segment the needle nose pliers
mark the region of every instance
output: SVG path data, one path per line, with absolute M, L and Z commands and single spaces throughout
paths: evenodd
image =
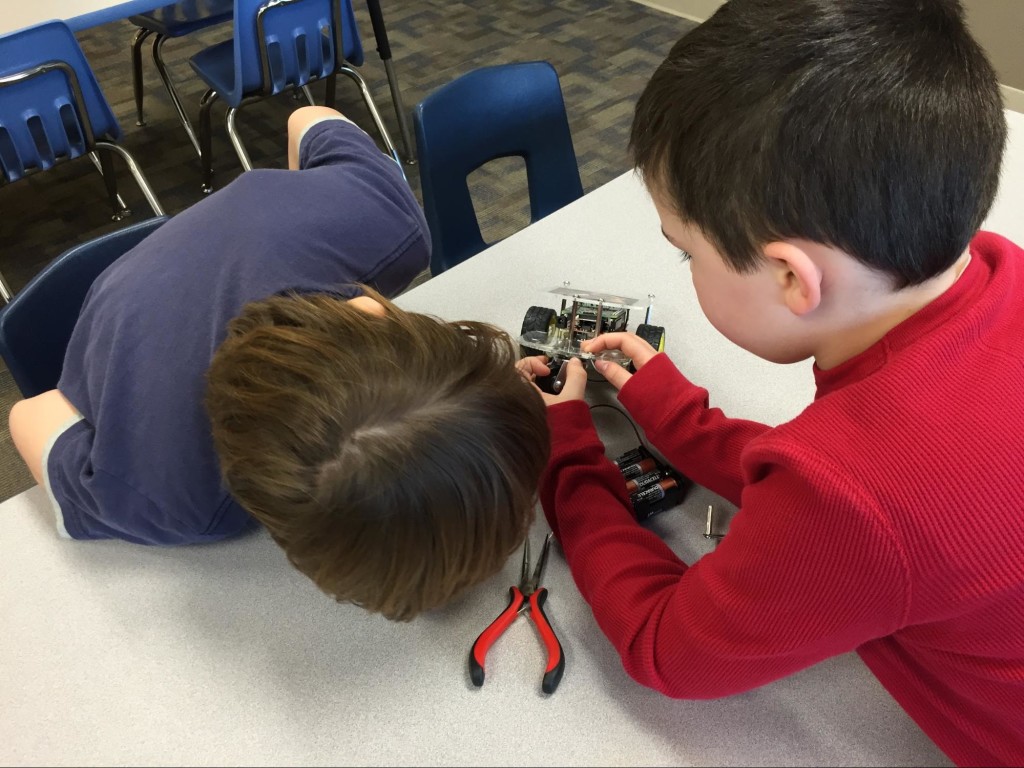
M 555 691 L 562 677 L 565 661 L 561 646 L 544 613 L 543 606 L 547 596 L 547 589 L 539 585 L 549 552 L 553 533 L 547 533 L 534 573 L 530 575 L 530 543 L 528 537 L 524 545 L 520 582 L 510 587 L 510 601 L 506 608 L 479 636 L 473 644 L 469 657 L 470 679 L 478 687 L 483 685 L 485 676 L 484 664 L 488 650 L 521 613 L 528 613 L 536 627 L 547 650 L 548 659 L 542 682 L 542 691 L 549 694 Z

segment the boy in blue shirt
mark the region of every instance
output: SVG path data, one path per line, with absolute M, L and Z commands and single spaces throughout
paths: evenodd
M 15 405 L 10 415 L 11 435 L 37 480 L 48 489 L 60 533 L 75 539 L 115 538 L 143 544 L 174 545 L 220 540 L 265 524 L 296 566 L 331 595 L 404 620 L 437 605 L 496 571 L 521 542 L 532 519 L 536 482 L 547 454 L 543 404 L 515 371 L 515 347 L 501 331 L 476 323 L 453 324 L 401 311 L 383 297 L 398 294 L 430 261 L 426 221 L 399 168 L 364 132 L 332 109 L 310 106 L 296 111 L 289 120 L 289 170 L 261 169 L 245 173 L 225 188 L 171 219 L 104 272 L 91 287 L 68 347 L 58 388 Z M 506 405 L 519 400 L 526 417 Z

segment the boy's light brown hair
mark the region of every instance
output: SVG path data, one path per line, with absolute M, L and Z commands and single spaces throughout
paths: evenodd
M 369 288 L 363 292 L 383 305 L 384 316 L 372 315 L 336 296 L 322 294 L 278 296 L 249 304 L 232 323 L 208 370 L 206 404 L 226 486 L 238 502 L 266 527 L 294 565 L 337 601 L 354 603 L 392 619 L 408 620 L 447 601 L 497 572 L 522 542 L 534 517 L 537 484 L 550 450 L 543 399 L 514 368 L 518 350 L 506 332 L 485 323 L 452 323 L 399 309 Z

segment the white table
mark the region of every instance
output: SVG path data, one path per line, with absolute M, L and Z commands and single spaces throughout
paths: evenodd
M 566 675 L 554 696 L 539 693 L 544 651 L 527 619 L 520 619 L 490 653 L 484 688 L 471 687 L 466 658 L 474 637 L 503 609 L 519 563 L 514 556 L 500 575 L 449 608 L 404 626 L 332 602 L 289 566 L 280 550 L 263 534 L 221 544 L 177 549 L 151 549 L 118 542 L 69 543 L 58 540 L 42 492 L 36 487 L 0 507 L 0 764 L 290 764 L 915 765 L 949 765 L 852 653 L 746 694 L 710 702 L 669 700 L 630 681 L 579 595 L 556 547 L 547 568 L 548 613 L 566 651 Z M 404 308 L 491 321 L 515 330 L 527 306 L 552 300 L 544 291 L 569 278 L 581 287 L 643 296 L 654 286 L 658 321 L 668 327 L 668 351 L 729 413 L 776 423 L 793 415 L 813 397 L 808 364 L 774 367 L 730 346 L 703 320 L 692 294 L 686 267 L 661 238 L 653 209 L 640 185 L 628 174 L 400 298 Z M 987 225 L 1024 242 L 1024 116 L 1010 115 L 1016 137 L 1001 195 Z M 703 537 L 703 511 L 713 496 L 698 488 L 678 507 L 649 523 L 690 562 L 711 549 Z M 611 450 L 627 448 L 633 439 L 616 414 L 597 410 Z M 531 539 L 538 545 L 547 525 L 539 518 Z M 593 399 L 610 399 L 606 388 L 591 387 Z
M 67 0 L 0 0 L 2 7 L 0 14 L 0 35 L 9 32 L 53 19 L 63 19 L 75 32 L 112 21 L 123 19 L 133 15 L 147 12 L 167 4 L 173 0 Z

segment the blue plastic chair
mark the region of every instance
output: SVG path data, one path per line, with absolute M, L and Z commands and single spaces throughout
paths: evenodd
M 0 355 L 6 363 L 20 392 L 27 398 L 55 388 L 62 370 L 65 352 L 86 295 L 94 281 L 106 268 L 165 222 L 168 217 L 158 217 L 141 222 L 73 247 L 59 256 L 38 274 L 0 310 Z
M 227 130 L 243 168 L 251 171 L 252 165 L 234 125 L 236 113 L 242 106 L 296 88 L 303 89 L 311 104 L 308 83 L 327 78 L 326 104 L 333 107 L 336 75 L 345 74 L 358 84 L 367 107 L 391 155 L 400 163 L 397 152 L 364 80 L 353 68 L 363 63 L 363 49 L 350 0 L 234 0 L 234 38 L 204 49 L 190 59 L 191 66 L 209 87 L 200 104 L 200 152 L 203 168 L 203 192 L 212 190 L 212 174 L 210 109 L 218 97 L 228 105 L 226 120 Z
M 514 156 L 523 157 L 527 172 L 532 223 L 582 196 L 583 191 L 557 73 L 548 62 L 539 61 L 486 67 L 474 70 L 437 89 L 416 106 L 413 114 L 424 207 L 432 239 L 431 273 L 435 276 L 487 248 L 483 239 L 467 182 L 468 176 L 486 163 L 499 158 Z
M 138 126 L 145 125 L 143 104 L 144 100 L 142 73 L 142 44 L 150 35 L 154 35 L 152 53 L 157 71 L 170 97 L 174 108 L 197 153 L 200 151 L 196 133 L 167 70 L 163 58 L 163 46 L 168 39 L 175 39 L 225 23 L 233 18 L 234 0 L 183 0 L 147 13 L 130 17 L 129 21 L 139 28 L 133 40 L 131 51 L 132 57 L 133 86 Z
M 34 171 L 47 170 L 59 162 L 89 155 L 102 173 L 114 212 L 114 219 L 120 219 L 129 213 L 118 193 L 111 153 L 119 154 L 125 161 L 155 214 L 162 215 L 163 211 L 141 170 L 130 153 L 118 144 L 122 136 L 120 127 L 69 27 L 61 21 L 53 21 L 0 36 L 0 170 L 3 182 L 12 183 Z

